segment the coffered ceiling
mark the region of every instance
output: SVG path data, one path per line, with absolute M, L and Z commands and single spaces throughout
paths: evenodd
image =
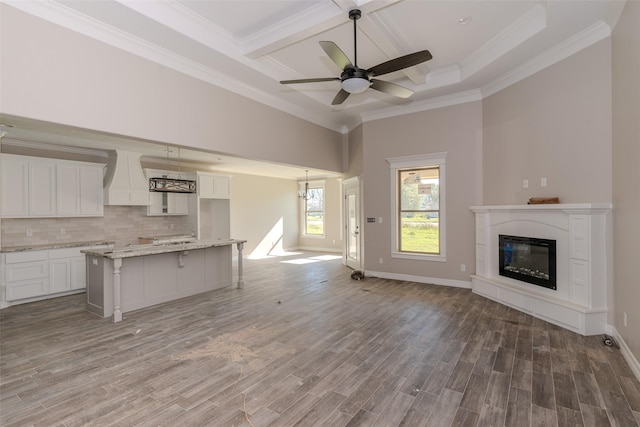
M 7 4 L 99 40 L 339 132 L 346 132 L 363 121 L 483 98 L 591 44 L 608 37 L 625 1 L 601 0 L 492 1 L 410 0 L 167 0 L 160 1 L 116 0 L 89 1 L 83 0 L 8 1 Z M 354 62 L 353 22 L 348 18 L 348 10 L 359 7 L 363 17 L 357 21 L 357 65 L 366 69 L 394 58 L 427 49 L 434 57 L 427 62 L 378 77 L 412 90 L 414 94 L 409 99 L 402 99 L 371 89 L 349 96 L 343 104 L 332 107 L 331 102 L 340 89 L 340 81 L 287 85 L 279 84 L 280 80 L 320 77 L 339 77 L 341 71 L 319 45 L 319 41 L 333 41 Z

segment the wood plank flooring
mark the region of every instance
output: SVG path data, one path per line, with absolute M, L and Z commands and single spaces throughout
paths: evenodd
M 469 290 L 372 278 L 354 282 L 340 261 L 324 254 L 309 253 L 299 256 L 245 262 L 246 289 L 227 288 L 126 314 L 123 322 L 115 324 L 84 311 L 84 294 L 11 307 L 0 312 L 0 426 L 13 426 L 497 426 L 638 426 L 640 419 L 640 385 L 617 348 L 604 347 L 599 336 L 583 337 L 473 294 Z

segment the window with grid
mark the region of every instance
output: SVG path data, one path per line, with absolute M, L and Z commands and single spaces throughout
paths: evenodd
M 440 216 L 439 201 L 439 167 L 431 167 L 414 169 L 398 170 L 398 202 L 397 223 L 399 227 L 398 234 L 398 252 L 433 254 L 440 254 L 440 235 L 439 220 Z
M 304 208 L 303 219 L 304 227 L 303 231 L 305 235 L 312 236 L 324 236 L 324 217 L 325 219 L 324 210 L 324 186 L 310 183 L 308 195 L 308 199 L 303 201 Z
M 431 154 L 389 158 L 385 159 L 390 163 L 392 196 L 392 211 L 391 215 L 392 239 L 391 257 L 396 258 L 417 259 L 435 261 L 446 261 L 445 240 L 445 165 L 446 153 L 435 153 Z

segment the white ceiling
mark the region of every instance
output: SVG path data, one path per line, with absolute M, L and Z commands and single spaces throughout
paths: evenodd
M 4 1 L 12 6 L 199 78 L 339 132 L 346 132 L 363 121 L 483 98 L 593 43 L 608 37 L 624 5 L 620 0 L 470 1 L 438 0 L 225 0 L 174 0 L 152 1 L 128 0 L 55 0 L 46 2 Z M 356 7 L 362 10 L 362 18 L 358 22 L 357 63 L 363 69 L 400 56 L 426 49 L 434 56 L 426 63 L 378 77 L 415 91 L 410 99 L 401 99 L 370 89 L 363 93 L 352 95 L 340 106 L 329 105 L 341 86 L 338 81 L 308 84 L 280 85 L 279 80 L 319 77 L 339 77 L 340 71 L 319 46 L 318 41 L 334 41 L 353 62 L 353 23 L 348 17 L 348 11 Z M 29 124 L 23 123 L 6 132 L 13 137 Z M 301 177 L 301 168 L 294 168 L 284 175 Z M 217 164 L 219 171 L 232 159 L 227 158 Z M 242 173 L 241 162 L 228 167 Z M 185 158 L 203 155 L 185 150 Z M 216 153 L 211 161 L 223 157 Z M 98 137 L 94 147 L 101 147 Z M 152 148 L 138 141 L 144 149 Z

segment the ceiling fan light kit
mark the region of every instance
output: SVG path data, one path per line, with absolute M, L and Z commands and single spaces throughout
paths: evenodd
M 340 80 L 341 84 L 341 89 L 332 101 L 332 105 L 342 104 L 350 94 L 356 94 L 364 92 L 369 88 L 401 98 L 408 98 L 412 95 L 413 91 L 390 82 L 374 79 L 373 77 L 404 69 L 432 59 L 430 52 L 425 50 L 402 56 L 385 62 L 368 69 L 363 69 L 357 66 L 357 29 L 356 22 L 361 16 L 361 11 L 357 9 L 350 9 L 348 16 L 353 21 L 354 45 L 354 59 L 353 63 L 335 43 L 330 41 L 320 41 L 320 46 L 330 58 L 342 71 L 340 77 L 300 79 L 279 81 L 283 84 L 311 83 Z

